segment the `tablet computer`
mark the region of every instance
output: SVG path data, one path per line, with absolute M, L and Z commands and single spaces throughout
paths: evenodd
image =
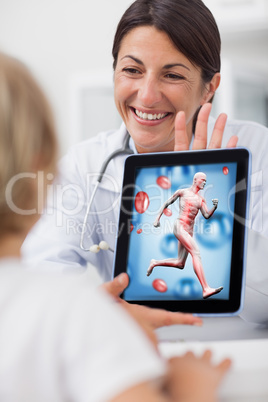
M 244 287 L 246 234 L 249 193 L 250 154 L 248 150 L 243 148 L 131 155 L 125 162 L 118 231 L 114 263 L 114 276 L 126 271 L 130 278 L 129 285 L 121 296 L 126 301 L 174 311 L 190 312 L 202 315 L 233 315 L 241 311 Z

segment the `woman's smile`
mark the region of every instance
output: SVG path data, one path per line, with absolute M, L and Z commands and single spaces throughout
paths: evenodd
M 146 109 L 131 107 L 130 105 L 130 109 L 133 114 L 134 114 L 134 118 L 141 124 L 147 125 L 149 126 L 156 125 L 160 124 L 165 121 L 166 118 L 172 114 L 170 113 L 157 110 L 144 110 Z

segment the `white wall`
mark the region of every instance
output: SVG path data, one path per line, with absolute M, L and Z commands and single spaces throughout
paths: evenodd
M 54 107 L 58 129 L 60 136 L 62 152 L 66 151 L 71 141 L 70 136 L 70 84 L 74 75 L 81 71 L 107 71 L 112 74 L 112 60 L 111 53 L 112 41 L 116 26 L 123 12 L 132 1 L 126 0 L 0 0 L 0 49 L 18 57 L 28 64 L 41 83 Z M 257 27 L 247 34 L 244 27 L 242 31 L 229 34 L 225 27 L 222 34 L 223 42 L 223 49 L 222 56 L 263 73 L 268 80 L 268 24 L 266 29 L 262 26 L 259 33 Z M 103 119 L 105 119 L 105 110 L 103 110 Z M 220 0 L 212 0 L 214 4 Z
M 41 83 L 54 107 L 63 153 L 67 148 L 69 143 L 70 125 L 69 115 L 70 111 L 70 78 L 79 71 L 94 70 L 108 70 L 112 72 L 112 63 L 111 50 L 113 36 L 119 19 L 124 10 L 129 6 L 132 0 L 0 0 L 0 49 L 22 59 L 32 70 Z

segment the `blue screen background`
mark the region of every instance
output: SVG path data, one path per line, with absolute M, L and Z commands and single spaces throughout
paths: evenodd
M 168 207 L 173 215 L 169 216 L 162 215 L 159 228 L 155 228 L 153 224 L 162 205 L 178 188 L 186 188 L 192 185 L 194 173 L 202 171 L 207 177 L 206 187 L 198 193 L 206 200 L 208 211 L 212 208 L 212 197 L 219 200 L 218 207 L 211 218 L 206 220 L 199 211 L 195 221 L 194 237 L 200 250 L 202 264 L 207 282 L 212 287 L 225 287 L 220 293 L 208 299 L 229 299 L 231 258 L 233 231 L 233 221 L 237 164 L 232 162 L 227 164 L 210 164 L 187 166 L 147 167 L 136 169 L 136 177 L 134 199 L 138 192 L 143 191 L 148 195 L 149 205 L 145 212 L 138 213 L 133 202 L 131 222 L 133 226 L 130 236 L 127 264 L 127 272 L 130 278 L 130 285 L 125 291 L 125 299 L 130 300 L 195 300 L 202 299 L 202 289 L 198 279 L 194 272 L 190 253 L 183 270 L 170 267 L 155 267 L 150 277 L 146 275 L 151 259 L 177 258 L 177 251 L 178 241 L 173 233 L 173 224 L 179 214 L 179 199 Z M 153 283 L 155 279 L 163 279 L 167 287 L 166 292 L 159 292 L 154 288 Z M 157 184 L 157 179 L 162 176 L 171 183 L 171 188 L 165 189 Z M 228 167 L 228 174 L 224 174 L 224 168 Z

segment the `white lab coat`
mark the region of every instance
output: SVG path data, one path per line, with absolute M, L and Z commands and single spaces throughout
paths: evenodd
M 87 266 L 87 262 L 94 264 L 97 268 L 103 280 L 111 280 L 113 265 L 113 254 L 109 251 L 101 251 L 97 254 L 83 251 L 79 245 L 82 226 L 88 201 L 103 161 L 115 150 L 122 147 L 122 142 L 127 130 L 123 124 L 120 129 L 116 131 L 102 132 L 97 136 L 73 146 L 60 163 L 60 176 L 54 189 L 54 196 L 50 198 L 46 212 L 26 240 L 23 249 L 24 256 L 33 263 L 39 266 L 45 261 L 54 269 L 79 268 Z M 229 120 L 225 129 L 222 146 L 225 147 L 232 134 L 239 137 L 238 145 L 248 148 L 252 154 L 251 202 L 249 227 L 268 239 L 268 129 L 256 123 L 241 121 Z M 103 240 L 107 241 L 110 246 L 114 248 L 117 229 L 121 186 L 125 155 L 117 157 L 109 163 L 105 176 L 97 191 L 87 225 L 88 232 L 84 243 L 89 247 Z M 262 267 L 263 281 L 267 281 L 266 296 L 268 295 L 268 269 Z M 208 142 L 211 135 L 215 120 L 210 118 L 208 128 Z M 254 231 L 250 237 L 254 236 Z

